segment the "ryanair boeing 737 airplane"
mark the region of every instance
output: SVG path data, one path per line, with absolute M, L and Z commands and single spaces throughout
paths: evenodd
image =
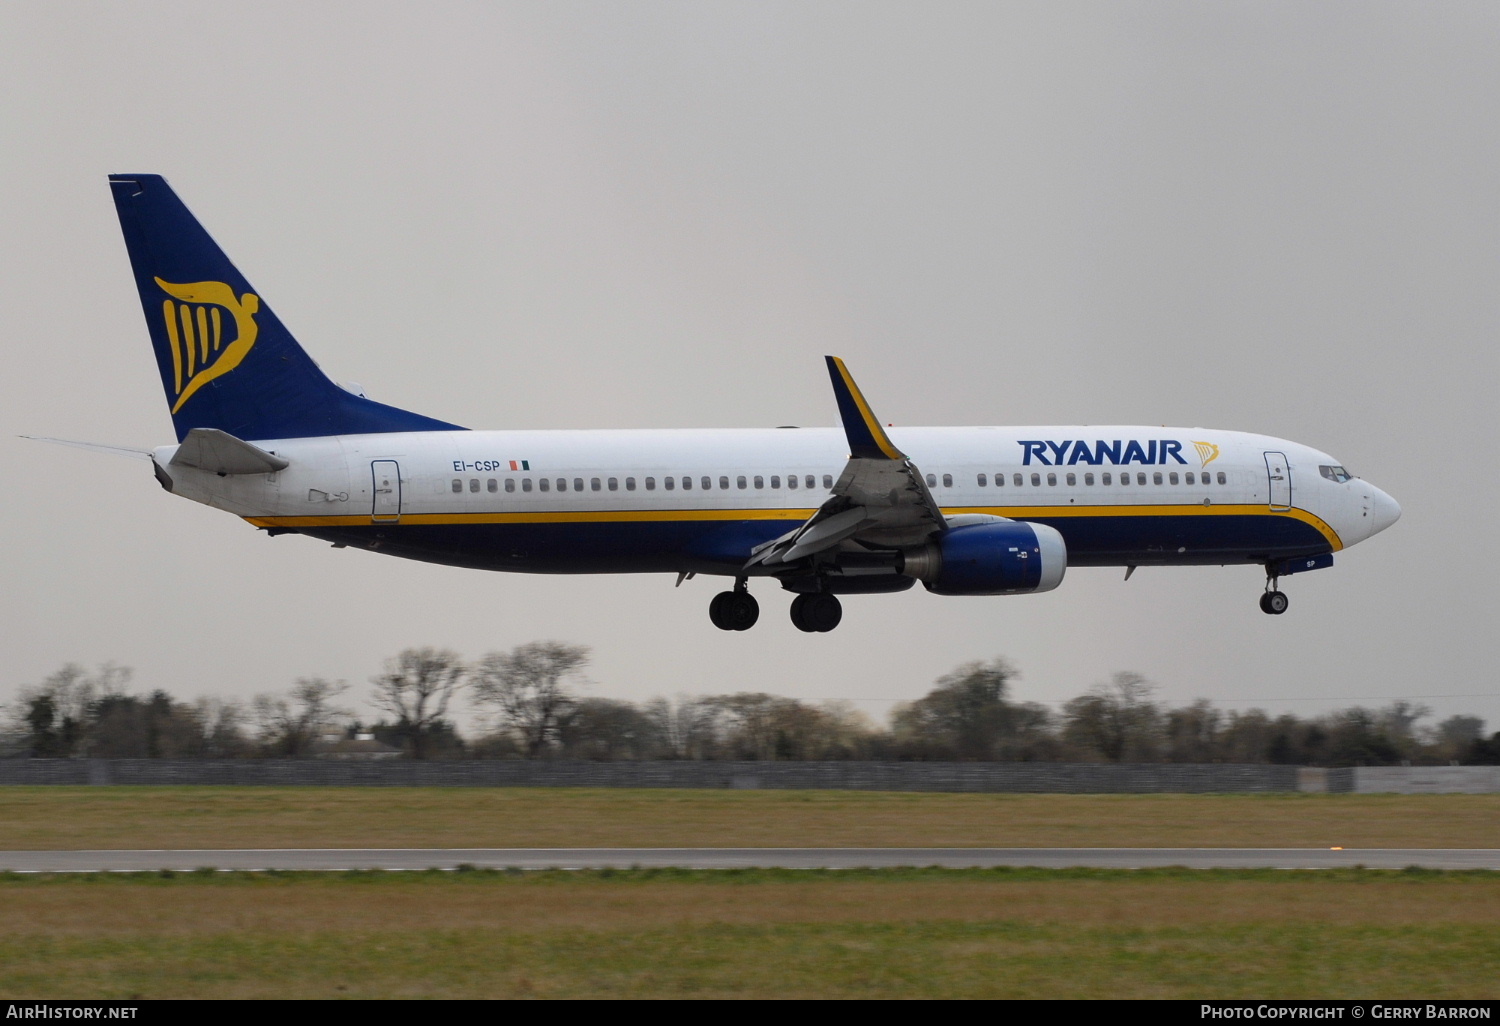
M 802 631 L 827 632 L 841 621 L 840 595 L 902 591 L 918 582 L 938 596 L 1041 593 L 1058 587 L 1068 565 L 1127 567 L 1251 563 L 1266 569 L 1261 609 L 1278 615 L 1288 608 L 1279 577 L 1332 565 L 1334 553 L 1390 527 L 1401 514 L 1396 501 L 1318 450 L 1273 437 L 1229 431 L 1136 427 L 883 428 L 841 360 L 826 358 L 843 429 L 477 431 L 384 405 L 327 378 L 160 176 L 128 173 L 109 179 L 179 443 L 150 452 L 157 479 L 168 492 L 231 512 L 271 535 L 299 533 L 347 547 L 462 567 L 537 573 L 659 573 L 720 575 L 734 582 L 710 603 L 710 619 L 721 630 L 747 630 L 759 617 L 750 579 L 771 579 L 793 594 L 790 619 Z

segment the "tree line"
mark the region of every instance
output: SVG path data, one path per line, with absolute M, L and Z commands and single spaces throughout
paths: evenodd
M 1017 672 L 1005 659 L 968 663 L 939 678 L 923 698 L 896 706 L 883 727 L 844 700 L 816 703 L 759 692 L 628 701 L 584 695 L 588 648 L 559 642 L 534 642 L 468 662 L 452 651 L 417 647 L 400 652 L 371 680 L 367 700 L 380 717 L 366 724 L 345 706 L 349 683 L 317 677 L 299 678 L 287 692 L 256 695 L 249 703 L 213 698 L 184 702 L 161 690 L 134 695 L 131 670 L 108 663 L 91 672 L 72 663 L 22 691 L 0 725 L 0 754 L 7 757 L 228 759 L 338 757 L 401 757 L 422 759 L 743 760 L 860 760 L 1241 763 L 1309 765 L 1500 764 L 1500 732 L 1485 738 L 1479 717 L 1456 715 L 1429 726 L 1430 708 L 1400 700 L 1375 709 L 1356 706 L 1309 717 L 1220 710 L 1204 698 L 1178 707 L 1154 700 L 1155 686 L 1137 674 L 1121 672 L 1055 708 L 1013 697 Z M 478 711 L 478 726 L 461 734 L 450 713 L 460 695 Z

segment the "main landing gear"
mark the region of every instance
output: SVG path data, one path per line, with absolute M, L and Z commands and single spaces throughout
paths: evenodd
M 1268 575 L 1265 591 L 1259 601 L 1260 608 L 1265 613 L 1272 615 L 1279 615 L 1284 613 L 1289 605 L 1289 600 L 1285 593 L 1281 592 L 1278 587 L 1278 576 Z
M 721 593 L 715 596 L 710 605 L 709 613 L 712 623 L 721 630 L 732 631 L 744 631 L 752 627 L 758 621 L 759 609 L 757 601 L 748 591 L 745 579 L 741 578 L 736 580 L 734 590 Z
M 798 595 L 791 604 L 790 614 L 793 625 L 802 631 L 822 633 L 831 631 L 840 624 L 842 616 L 841 603 L 835 594 L 818 592 Z
M 715 626 L 726 631 L 744 631 L 755 625 L 759 616 L 759 606 L 754 597 L 749 594 L 745 579 L 737 579 L 733 590 L 720 593 L 712 599 L 709 609 L 710 619 Z M 842 620 L 842 606 L 837 596 L 829 593 L 798 594 L 790 606 L 791 623 L 803 632 L 822 633 L 832 631 Z

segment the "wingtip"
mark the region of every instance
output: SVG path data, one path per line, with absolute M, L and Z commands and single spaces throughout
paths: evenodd
M 905 460 L 905 456 L 889 439 L 842 360 L 827 354 L 826 360 L 846 434 L 851 448 L 851 455 L 863 458 Z

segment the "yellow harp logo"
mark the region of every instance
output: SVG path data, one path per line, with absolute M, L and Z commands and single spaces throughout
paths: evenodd
M 1200 466 L 1205 466 L 1210 462 L 1218 458 L 1220 451 L 1218 445 L 1206 442 L 1195 441 L 1191 444 L 1193 444 L 1200 458 Z
M 176 398 L 171 412 L 175 414 L 200 387 L 237 367 L 255 343 L 258 329 L 253 317 L 259 310 L 259 297 L 248 292 L 236 300 L 232 287 L 222 282 L 170 283 L 155 277 L 156 284 L 172 298 L 163 301 L 163 317 L 171 350 Z M 227 339 L 224 322 L 226 313 L 233 323 L 232 334 Z

